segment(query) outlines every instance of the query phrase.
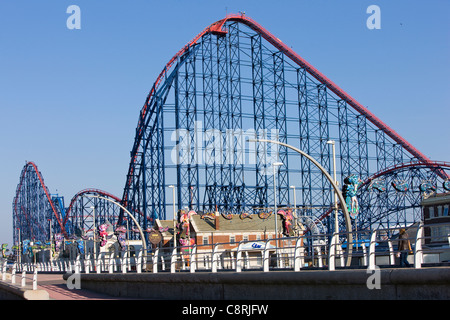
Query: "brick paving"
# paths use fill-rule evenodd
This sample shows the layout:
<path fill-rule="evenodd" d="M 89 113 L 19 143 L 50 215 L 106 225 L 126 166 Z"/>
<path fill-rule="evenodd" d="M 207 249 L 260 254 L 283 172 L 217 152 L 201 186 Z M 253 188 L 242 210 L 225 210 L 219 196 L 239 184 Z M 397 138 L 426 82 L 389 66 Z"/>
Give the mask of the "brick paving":
<path fill-rule="evenodd" d="M 46 290 L 49 294 L 50 300 L 123 300 L 123 298 L 114 297 L 84 289 L 69 289 L 67 286 L 62 274 L 43 274 L 38 274 L 37 279 L 38 289 Z M 27 274 L 27 284 L 26 289 L 32 289 L 32 275 Z M 20 282 L 20 276 L 16 278 L 16 286 L 19 279 Z"/>

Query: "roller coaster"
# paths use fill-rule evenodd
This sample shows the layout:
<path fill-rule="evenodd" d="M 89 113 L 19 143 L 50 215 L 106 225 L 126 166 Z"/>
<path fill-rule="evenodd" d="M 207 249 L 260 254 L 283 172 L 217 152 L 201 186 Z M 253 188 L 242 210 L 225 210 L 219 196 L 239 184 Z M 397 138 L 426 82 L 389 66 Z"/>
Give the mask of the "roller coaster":
<path fill-rule="evenodd" d="M 288 149 L 261 142 L 248 142 L 249 138 L 273 139 L 301 149 L 315 159 L 331 174 L 336 159 L 336 172 L 340 186 L 344 186 L 347 178 L 354 174 L 359 180 L 357 195 L 360 210 L 352 222 L 357 229 L 372 229 L 411 224 L 421 219 L 420 201 L 431 193 L 450 191 L 449 177 L 450 163 L 430 160 L 367 109 L 254 20 L 242 14 L 231 14 L 207 27 L 171 58 L 156 79 L 140 111 L 122 198 L 97 189 L 86 189 L 77 193 L 66 208 L 63 197 L 50 194 L 35 163 L 27 162 L 22 171 L 13 202 L 13 233 L 15 245 L 24 239 L 47 242 L 53 234 L 62 233 L 66 239 L 93 235 L 97 226 L 107 221 L 116 227 L 126 223 L 126 214 L 112 202 L 118 202 L 133 213 L 143 231 L 153 226 L 156 219 L 166 220 L 174 207 L 205 213 L 217 211 L 227 217 L 242 213 L 256 214 L 273 208 L 275 200 L 274 183 L 278 208 L 296 206 L 296 213 L 320 222 L 328 231 L 333 230 L 333 189 L 323 175 L 304 157 Z M 337 152 L 333 159 L 329 140 L 336 142 Z M 344 219 L 339 217 L 340 228 L 345 229 Z M 273 166 L 275 162 L 281 163 L 276 174 Z M 296 186 L 297 194 L 292 195 L 290 186 Z M 112 201 L 86 196 L 99 195 Z M 177 197 L 173 204 L 172 190 Z"/>

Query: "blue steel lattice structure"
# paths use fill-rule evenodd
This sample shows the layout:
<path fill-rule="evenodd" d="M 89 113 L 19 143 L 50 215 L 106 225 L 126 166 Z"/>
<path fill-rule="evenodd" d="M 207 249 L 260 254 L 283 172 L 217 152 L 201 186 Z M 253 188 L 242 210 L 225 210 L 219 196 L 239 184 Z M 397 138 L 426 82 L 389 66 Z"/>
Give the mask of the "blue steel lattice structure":
<path fill-rule="evenodd" d="M 271 209 L 274 205 L 272 166 L 274 162 L 283 162 L 277 175 L 277 208 L 291 206 L 293 202 L 288 188 L 292 184 L 298 187 L 297 203 L 302 215 L 330 219 L 327 213 L 332 205 L 332 189 L 324 176 L 306 159 L 288 150 L 264 143 L 248 143 L 247 138 L 268 138 L 295 146 L 317 159 L 326 170 L 331 171 L 332 159 L 327 141 L 336 140 L 338 176 L 341 186 L 346 176 L 355 174 L 363 181 L 387 167 L 406 162 L 433 163 L 381 121 L 252 19 L 242 15 L 230 15 L 205 29 L 172 58 L 158 77 L 148 96 L 140 114 L 122 201 L 131 210 L 138 211 L 144 228 L 156 218 L 163 219 L 173 210 L 169 185 L 176 185 L 176 208 L 186 208 L 200 212 L 218 211 L 223 214 L 247 212 L 252 213 Z M 382 214 L 372 214 L 370 200 L 362 195 L 361 210 L 365 227 L 369 223 L 389 224 L 414 222 L 417 217 L 404 212 L 399 219 L 389 210 L 382 210 Z M 415 198 L 407 200 L 408 204 L 396 206 L 396 210 L 405 211 L 419 201 Z M 431 179 L 448 179 L 447 175 L 434 170 Z M 382 197 L 389 198 L 395 192 L 390 189 Z"/>
<path fill-rule="evenodd" d="M 66 238 L 79 237 L 79 233 L 92 237 L 95 227 L 108 221 L 116 227 L 126 223 L 124 213 L 106 199 L 87 197 L 98 195 L 122 204 L 134 214 L 142 230 L 150 230 L 156 219 L 167 219 L 173 209 L 171 185 L 176 185 L 176 208 L 208 213 L 217 211 L 227 217 L 231 214 L 270 212 L 274 206 L 274 190 L 273 163 L 282 162 L 275 176 L 276 182 L 277 208 L 291 207 L 294 202 L 289 186 L 295 185 L 298 192 L 296 196 L 297 214 L 324 222 L 331 234 L 333 199 L 332 188 L 321 172 L 307 159 L 287 148 L 273 144 L 248 142 L 249 138 L 277 140 L 306 152 L 330 172 L 333 161 L 328 141 L 334 139 L 337 151 L 337 179 L 342 187 L 347 176 L 356 175 L 363 183 L 358 189 L 359 212 L 354 221 L 358 230 L 411 224 L 421 219 L 420 202 L 429 192 L 450 191 L 449 163 L 431 161 L 365 108 L 252 19 L 242 15 L 230 15 L 207 27 L 173 57 L 158 76 L 140 112 L 122 200 L 98 189 L 85 189 L 74 196 L 68 208 L 64 207 L 64 198 L 50 194 L 35 164 L 29 161 L 22 171 L 13 204 L 14 243 L 20 239 L 47 240 L 51 233 L 63 233 Z M 341 219 L 341 230 L 345 230 L 345 221 Z"/>
<path fill-rule="evenodd" d="M 18 243 L 19 239 L 44 242 L 50 240 L 51 234 L 63 232 L 67 238 L 68 235 L 63 225 L 64 212 L 61 208 L 65 207 L 61 197 L 51 195 L 44 182 L 43 177 L 36 164 L 32 162 L 27 162 L 23 168 L 17 188 L 16 195 L 13 200 L 13 231 L 14 243 Z"/>

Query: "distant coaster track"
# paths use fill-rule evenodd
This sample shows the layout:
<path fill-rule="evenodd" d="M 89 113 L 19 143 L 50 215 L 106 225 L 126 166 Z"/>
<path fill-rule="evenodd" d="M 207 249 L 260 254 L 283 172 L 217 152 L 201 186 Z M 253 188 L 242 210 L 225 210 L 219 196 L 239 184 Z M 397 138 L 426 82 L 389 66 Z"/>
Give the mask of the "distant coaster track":
<path fill-rule="evenodd" d="M 34 162 L 27 162 L 23 168 L 20 176 L 20 180 L 16 190 L 16 194 L 13 200 L 13 233 L 15 239 L 28 239 L 38 241 L 50 240 L 51 227 L 53 232 L 61 232 L 66 236 L 68 236 L 64 227 L 63 218 L 59 209 L 52 198 L 50 193 L 44 182 L 42 175 L 37 166 Z"/>

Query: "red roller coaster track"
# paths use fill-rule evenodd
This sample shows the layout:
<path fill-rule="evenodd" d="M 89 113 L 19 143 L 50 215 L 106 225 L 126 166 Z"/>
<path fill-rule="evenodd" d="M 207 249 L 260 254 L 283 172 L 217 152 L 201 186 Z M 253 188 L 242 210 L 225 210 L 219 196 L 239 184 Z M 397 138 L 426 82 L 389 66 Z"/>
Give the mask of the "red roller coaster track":
<path fill-rule="evenodd" d="M 72 198 L 69 206 L 66 212 L 66 216 L 64 222 L 64 224 L 66 224 L 68 219 L 69 219 L 69 215 L 74 204 L 77 198 L 82 196 L 85 194 L 93 193 L 107 197 L 108 197 L 121 204 L 121 200 L 117 197 L 105 191 L 98 189 L 88 188 L 90 189 L 85 189 L 80 191 L 74 196 Z"/>
<path fill-rule="evenodd" d="M 222 29 L 226 21 L 236 21 L 244 24 L 260 34 L 265 39 L 275 47 L 286 55 L 301 67 L 306 69 L 309 73 L 322 83 L 326 84 L 329 89 L 363 115 L 378 128 L 382 130 L 390 137 L 422 162 L 431 164 L 433 162 L 413 146 L 386 124 L 334 83 L 315 68 L 262 26 L 252 19 L 242 14 L 231 14 L 207 27 L 171 58 L 157 78 L 154 85 L 148 95 L 144 106 L 141 111 L 141 116 L 138 123 L 138 142 L 139 144 L 142 128 L 142 124 L 146 116 L 148 104 L 154 94 L 166 75 L 177 60 L 181 56 L 204 35 L 208 33 L 220 34 L 224 34 L 228 31 Z M 131 165 L 127 185 L 131 185 L 131 178 L 133 169 Z M 135 145 L 135 153 L 132 159 L 133 164 L 136 159 L 137 149 L 138 145 Z"/>
<path fill-rule="evenodd" d="M 376 173 L 370 177 L 365 181 L 364 181 L 363 185 L 365 185 L 369 183 L 373 180 L 388 173 L 406 168 L 415 167 L 420 168 L 418 167 L 445 168 L 450 168 L 450 163 L 448 162 L 436 161 L 429 161 L 431 162 L 423 163 L 411 162 L 398 164 L 384 169 Z M 448 175 L 446 173 L 440 172 L 441 173 L 441 177 L 446 178 L 448 178 Z"/>
<path fill-rule="evenodd" d="M 36 164 L 32 162 L 27 162 L 22 172 L 19 184 L 17 188 L 15 200 L 14 198 L 14 212 L 17 212 L 17 208 L 18 194 L 19 194 L 22 187 L 26 172 L 27 172 L 27 167 L 31 166 L 33 167 L 36 174 L 45 193 L 47 199 L 52 209 L 52 211 L 65 236 L 67 236 L 64 226 L 58 213 L 55 207 L 47 188 L 39 171 Z"/>
<path fill-rule="evenodd" d="M 79 197 L 81 197 L 86 194 L 92 194 L 92 193 L 105 197 L 109 198 L 120 204 L 122 203 L 122 200 L 120 199 L 116 196 L 108 192 L 98 189 L 93 188 L 90 188 L 79 191 L 76 195 L 75 194 L 72 198 L 68 208 L 66 212 L 66 215 L 64 220 L 64 224 L 65 226 L 68 220 L 69 220 L 71 211 L 76 201 Z M 136 210 L 133 211 L 136 213 L 141 215 L 143 214 Z"/>

